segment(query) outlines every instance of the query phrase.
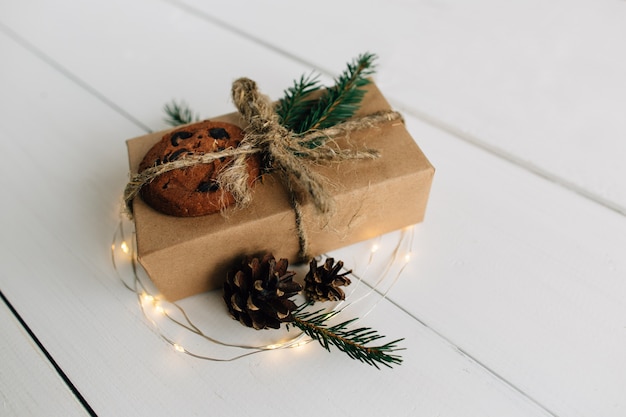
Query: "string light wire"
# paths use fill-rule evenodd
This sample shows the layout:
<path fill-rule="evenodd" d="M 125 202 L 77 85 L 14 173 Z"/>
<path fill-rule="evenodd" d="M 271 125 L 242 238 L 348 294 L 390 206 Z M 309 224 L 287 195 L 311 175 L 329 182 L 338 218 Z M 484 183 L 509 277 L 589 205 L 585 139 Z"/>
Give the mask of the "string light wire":
<path fill-rule="evenodd" d="M 374 292 L 379 292 L 380 298 L 372 305 L 368 311 L 360 316 L 361 319 L 370 314 L 380 302 L 387 298 L 389 292 L 397 282 L 402 275 L 411 258 L 411 249 L 413 245 L 414 230 L 414 226 L 410 226 L 400 231 L 400 236 L 391 254 L 387 260 L 383 271 L 375 282 L 368 291 L 357 299 L 348 303 L 339 310 L 340 312 L 359 303 L 364 300 L 371 297 Z M 357 285 L 365 281 L 366 276 L 373 261 L 373 255 L 377 252 L 380 247 L 379 242 L 375 242 L 371 248 L 369 260 L 364 272 L 358 277 L 352 273 L 351 275 L 357 278 Z M 388 276 L 394 265 L 400 262 L 402 262 L 401 266 L 395 275 L 390 284 L 384 292 L 380 293 L 380 287 L 388 278 Z M 401 257 L 403 261 L 398 261 Z"/>
<path fill-rule="evenodd" d="M 203 360 L 218 362 L 229 362 L 255 354 L 273 350 L 299 347 L 310 343 L 312 339 L 304 337 L 303 333 L 299 332 L 287 340 L 282 342 L 259 345 L 229 343 L 212 336 L 208 335 L 195 325 L 185 310 L 177 302 L 168 302 L 153 294 L 141 277 L 138 268 L 136 241 L 134 223 L 130 222 L 132 231 L 128 233 L 124 225 L 125 221 L 122 217 L 114 234 L 111 249 L 111 259 L 116 274 L 125 287 L 136 294 L 138 303 L 143 316 L 155 330 L 161 339 L 170 345 L 178 352 Z M 347 302 L 353 295 L 368 273 L 378 251 L 381 247 L 381 237 L 376 238 L 371 247 L 369 258 L 361 277 L 351 274 L 356 280 L 356 284 L 344 301 L 342 301 L 329 310 L 328 314 L 338 314 L 347 308 L 355 305 L 369 297 L 375 292 L 379 292 L 380 298 L 362 315 L 361 319 L 371 313 L 381 301 L 385 299 L 404 271 L 410 260 L 413 237 L 413 226 L 401 231 L 398 241 L 386 263 L 384 270 L 375 283 L 367 292 L 356 300 Z M 151 304 L 157 314 L 190 333 L 194 334 L 208 342 L 228 349 L 248 351 L 244 353 L 233 353 L 225 357 L 212 356 L 195 353 L 166 334 L 162 327 L 147 311 L 145 304 Z M 408 240 L 408 251 L 404 252 L 404 261 L 385 291 L 380 293 L 379 288 L 386 280 L 394 264 L 398 263 L 401 251 Z M 118 261 L 117 256 L 130 265 L 131 284 L 120 270 L 122 266 Z M 183 321 L 173 317 L 163 305 L 164 302 L 182 314 Z"/>
<path fill-rule="evenodd" d="M 114 234 L 113 242 L 111 246 L 113 267 L 118 277 L 126 288 L 134 292 L 142 314 L 163 340 L 179 352 L 204 360 L 225 362 L 242 358 L 253 354 L 271 350 L 282 349 L 302 346 L 303 333 L 299 332 L 285 342 L 275 343 L 264 345 L 253 345 L 229 343 L 208 335 L 195 325 L 189 317 L 187 313 L 177 302 L 165 302 L 180 312 L 184 318 L 184 322 L 173 317 L 161 304 L 165 301 L 152 294 L 140 277 L 136 255 L 136 242 L 134 230 L 130 238 L 126 235 L 122 219 Z M 216 345 L 237 349 L 250 350 L 250 352 L 234 355 L 226 358 L 197 354 L 173 340 L 162 330 L 162 326 L 150 315 L 146 308 L 144 301 L 148 301 L 159 314 L 178 326 Z M 131 268 L 132 284 L 124 277 L 120 271 L 121 266 L 116 259 L 116 252 L 121 252 L 126 256 Z M 128 248 L 128 250 L 121 249 L 124 247 Z M 305 344 L 312 340 L 308 340 Z"/>
<path fill-rule="evenodd" d="M 399 249 L 402 243 L 408 241 L 408 248 L 404 254 L 401 266 L 397 272 L 393 280 L 378 300 L 372 305 L 368 311 L 361 315 L 361 319 L 364 318 L 372 312 L 378 305 L 382 301 L 386 299 L 389 292 L 396 284 L 409 264 L 412 258 L 412 252 L 414 233 L 414 226 L 410 226 L 402 231 L 402 235 L 397 247 L 394 251 L 394 257 L 397 257 L 400 252 Z M 371 291 L 375 288 L 374 286 Z"/>

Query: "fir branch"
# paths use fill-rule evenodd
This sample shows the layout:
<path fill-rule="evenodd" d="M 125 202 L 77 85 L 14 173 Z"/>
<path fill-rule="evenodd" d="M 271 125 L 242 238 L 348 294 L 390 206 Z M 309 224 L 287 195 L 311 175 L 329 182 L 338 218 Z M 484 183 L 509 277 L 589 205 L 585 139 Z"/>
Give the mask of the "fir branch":
<path fill-rule="evenodd" d="M 366 78 L 374 72 L 374 63 L 376 55 L 369 53 L 359 55 L 353 62 L 347 64 L 347 68 L 335 81 L 335 85 L 327 89 L 314 106 L 310 109 L 309 113 L 298 127 L 300 132 L 304 132 L 312 129 L 321 129 L 335 125 L 353 116 L 358 109 L 365 93 L 362 88 L 371 82 Z"/>
<path fill-rule="evenodd" d="M 349 63 L 344 71 L 335 81 L 335 85 L 323 90 L 319 83 L 318 76 L 314 74 L 302 75 L 299 80 L 295 80 L 293 86 L 288 88 L 284 92 L 284 97 L 278 102 L 276 109 L 281 125 L 298 134 L 314 129 L 324 129 L 345 121 L 353 116 L 359 108 L 365 93 L 363 87 L 371 82 L 366 78 L 373 74 L 376 54 L 364 53 Z M 199 117 L 183 102 L 172 101 L 164 107 L 166 115 L 165 121 L 172 126 L 176 126 L 199 121 Z M 301 144 L 309 148 L 316 148 L 325 142 L 321 137 Z M 311 93 L 319 92 L 320 94 L 311 97 Z"/>
<path fill-rule="evenodd" d="M 322 309 L 308 314 L 302 311 L 311 303 L 305 303 L 292 313 L 294 320 L 292 324 L 310 337 L 319 342 L 321 346 L 330 352 L 330 347 L 334 346 L 352 358 L 376 367 L 380 364 L 390 367 L 402 363 L 402 357 L 392 353 L 404 349 L 397 347 L 398 343 L 405 339 L 398 339 L 380 346 L 366 346 L 369 344 L 384 337 L 369 327 L 362 327 L 350 330 L 348 326 L 358 319 L 351 319 L 329 327 L 327 322 L 337 315 L 338 311 L 327 313 L 321 313 Z"/>
<path fill-rule="evenodd" d="M 322 88 L 319 84 L 319 75 L 311 73 L 308 76 L 302 75 L 300 79 L 294 81 L 294 85 L 284 91 L 284 96 L 279 102 L 276 108 L 276 112 L 279 117 L 280 123 L 288 129 L 297 133 L 301 133 L 299 126 L 303 119 L 304 115 L 308 114 L 311 108 L 317 101 L 316 99 L 305 99 L 308 95 Z"/>
<path fill-rule="evenodd" d="M 194 122 L 199 121 L 199 116 L 194 113 L 184 101 L 181 101 L 179 105 L 174 99 L 171 103 L 164 106 L 164 110 L 167 116 L 164 120 L 168 124 L 172 126 L 177 126 Z"/>

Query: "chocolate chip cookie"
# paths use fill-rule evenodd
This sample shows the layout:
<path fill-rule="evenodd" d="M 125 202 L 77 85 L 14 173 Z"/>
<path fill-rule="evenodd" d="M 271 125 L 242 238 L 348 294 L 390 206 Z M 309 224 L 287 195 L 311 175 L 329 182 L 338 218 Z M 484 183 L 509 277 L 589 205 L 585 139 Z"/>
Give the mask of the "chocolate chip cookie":
<path fill-rule="evenodd" d="M 235 202 L 234 197 L 228 192 L 222 189 L 217 181 L 217 174 L 232 161 L 231 156 L 206 163 L 166 172 L 142 188 L 141 195 L 145 202 L 155 209 L 169 215 L 183 217 L 200 216 L 215 213 Z M 186 155 L 209 153 L 237 147 L 243 138 L 243 132 L 239 127 L 229 123 L 213 121 L 205 121 L 179 128 L 168 133 L 148 151 L 139 167 L 139 172 L 151 167 L 181 158 Z M 251 186 L 260 174 L 260 158 L 250 155 L 246 160 L 248 171 L 248 184 Z"/>

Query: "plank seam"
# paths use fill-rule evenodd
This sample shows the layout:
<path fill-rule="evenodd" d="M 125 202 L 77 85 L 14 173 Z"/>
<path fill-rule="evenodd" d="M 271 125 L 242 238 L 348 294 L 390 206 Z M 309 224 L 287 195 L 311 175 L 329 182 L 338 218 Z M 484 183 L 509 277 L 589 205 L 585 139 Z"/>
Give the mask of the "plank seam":
<path fill-rule="evenodd" d="M 413 109 L 396 100 L 390 100 L 391 104 L 398 103 L 394 107 L 402 107 L 405 113 L 410 115 L 430 126 L 447 133 L 488 153 L 523 169 L 543 179 L 547 180 L 564 188 L 584 198 L 602 206 L 621 215 L 626 217 L 626 207 L 603 197 L 576 184 L 564 178 L 523 159 L 518 158 L 502 149 L 491 145 L 484 141 L 466 132 L 428 114 L 419 110 Z M 331 71 L 286 50 L 276 46 L 214 16 L 210 15 L 202 10 L 186 4 L 177 0 L 162 0 L 173 5 L 214 25 L 220 27 L 287 58 L 314 69 L 330 77 L 336 76 Z"/>
<path fill-rule="evenodd" d="M 61 368 L 24 320 L 3 293 L 4 292 L 0 291 L 0 298 L 11 312 L 16 319 L 24 329 L 46 358 L 54 368 L 63 381 L 67 386 L 79 402 L 92 417 L 96 417 L 98 416 L 80 392 Z"/>
<path fill-rule="evenodd" d="M 261 46 L 291 60 L 311 68 L 331 77 L 335 76 L 331 70 L 319 66 L 314 63 L 288 51 L 288 50 L 281 48 L 255 36 L 233 25 L 192 6 L 176 0 L 161 0 L 177 7 L 190 14 L 208 22 L 216 26 L 233 33 L 253 43 Z"/>
<path fill-rule="evenodd" d="M 542 178 L 550 181 L 602 206 L 622 215 L 626 215 L 626 207 L 621 206 L 545 170 L 529 162 L 514 156 L 499 148 L 492 146 L 472 135 L 418 110 L 409 110 L 406 113 L 435 128 L 451 135 L 456 138 L 479 148 L 497 157 L 515 165 Z M 14 41 L 113 110 L 146 132 L 151 133 L 151 129 L 104 95 L 8 27 L 0 21 L 0 30 Z M 175 0 L 163 0 L 189 13 L 197 16 L 214 25 L 222 28 L 289 59 L 314 69 L 331 77 L 333 72 L 254 36 L 228 23 L 197 9 Z M 442 334 L 392 300 L 388 299 L 393 305 L 430 331 L 455 350 L 509 388 L 522 396 L 553 417 L 559 416 L 499 374 L 458 346 Z M 0 297 L 5 303 L 80 402 L 92 416 L 97 416 L 84 398 L 0 290 Z"/>
<path fill-rule="evenodd" d="M 502 384 L 523 397 L 543 411 L 552 417 L 559 417 L 557 414 L 541 403 L 523 390 L 519 388 L 484 363 L 473 356 L 468 352 L 456 344 L 450 339 L 429 325 L 424 321 L 404 308 L 389 297 L 385 297 L 385 300 L 410 317 L 446 344 L 450 348 L 454 350 L 469 361 L 473 363 Z M 374 288 L 372 289 L 382 297 L 385 296 L 378 290 Z M 361 282 L 371 288 L 373 287 L 362 279 Z"/>
<path fill-rule="evenodd" d="M 419 110 L 410 108 L 405 104 L 396 100 L 389 100 L 396 103 L 398 107 L 403 109 L 404 113 L 408 114 L 418 119 L 424 123 L 432 127 L 447 133 L 456 138 L 472 145 L 498 158 L 506 161 L 526 171 L 560 186 L 578 195 L 618 214 L 626 217 L 626 207 L 603 197 L 598 194 L 591 191 L 545 169 L 529 161 L 517 157 L 501 148 L 494 146 L 467 132 Z"/>
<path fill-rule="evenodd" d="M 141 129 L 147 133 L 153 133 L 150 128 L 114 102 L 56 61 L 51 57 L 22 37 L 2 22 L 0 22 L 0 30 L 11 39 L 32 54 L 77 85 L 91 95 Z"/>

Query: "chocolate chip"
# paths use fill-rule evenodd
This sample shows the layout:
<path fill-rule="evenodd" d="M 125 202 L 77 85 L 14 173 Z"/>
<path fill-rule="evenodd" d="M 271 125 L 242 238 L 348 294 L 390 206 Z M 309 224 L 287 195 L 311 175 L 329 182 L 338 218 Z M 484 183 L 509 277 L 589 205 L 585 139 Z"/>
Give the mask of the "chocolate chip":
<path fill-rule="evenodd" d="M 182 154 L 189 151 L 188 150 L 184 148 L 182 148 L 172 153 L 171 156 L 169 156 L 168 160 L 171 161 L 175 160 L 179 158 L 181 154 Z"/>
<path fill-rule="evenodd" d="M 223 128 L 212 128 L 210 129 L 209 130 L 209 134 L 212 138 L 217 139 L 230 139 L 230 137 L 227 131 Z"/>
<path fill-rule="evenodd" d="M 173 133 L 171 137 L 171 142 L 172 146 L 178 146 L 179 144 L 179 140 L 184 139 L 182 140 L 187 139 L 193 136 L 193 133 L 184 131 L 180 131 Z"/>
<path fill-rule="evenodd" d="M 204 181 L 199 184 L 196 190 L 196 191 L 201 192 L 213 192 L 218 190 L 219 189 L 219 185 L 216 181 L 212 180 L 207 180 L 209 181 Z"/>

